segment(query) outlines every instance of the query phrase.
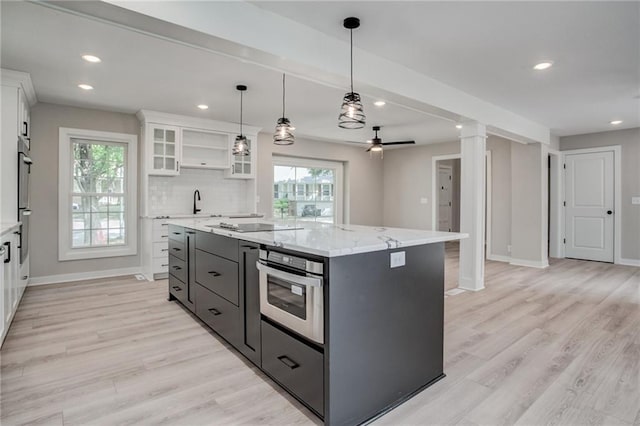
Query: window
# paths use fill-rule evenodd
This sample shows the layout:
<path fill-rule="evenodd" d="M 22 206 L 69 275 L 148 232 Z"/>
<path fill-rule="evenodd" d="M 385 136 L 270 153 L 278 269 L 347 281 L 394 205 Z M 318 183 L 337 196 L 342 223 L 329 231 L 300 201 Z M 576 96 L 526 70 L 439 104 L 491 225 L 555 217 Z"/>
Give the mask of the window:
<path fill-rule="evenodd" d="M 343 167 L 342 163 L 294 158 L 282 157 L 274 157 L 273 162 L 274 182 L 273 217 L 277 219 L 289 219 L 330 223 L 342 223 L 342 185 Z"/>
<path fill-rule="evenodd" d="M 133 135 L 77 129 L 60 128 L 59 153 L 59 261 L 130 255 L 135 255 L 137 251 L 136 174 L 137 154 L 137 136 Z"/>

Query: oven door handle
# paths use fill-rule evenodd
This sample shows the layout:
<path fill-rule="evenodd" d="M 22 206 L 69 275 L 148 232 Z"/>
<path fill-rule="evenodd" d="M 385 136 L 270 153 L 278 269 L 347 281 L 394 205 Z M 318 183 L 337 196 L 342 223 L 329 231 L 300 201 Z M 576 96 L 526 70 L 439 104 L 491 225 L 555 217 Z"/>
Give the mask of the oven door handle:
<path fill-rule="evenodd" d="M 275 277 L 297 284 L 307 286 L 318 287 L 322 287 L 323 283 L 322 278 L 318 277 L 307 276 L 303 276 L 290 273 L 265 265 L 259 261 L 257 261 L 256 266 L 259 271 L 264 272 Z"/>

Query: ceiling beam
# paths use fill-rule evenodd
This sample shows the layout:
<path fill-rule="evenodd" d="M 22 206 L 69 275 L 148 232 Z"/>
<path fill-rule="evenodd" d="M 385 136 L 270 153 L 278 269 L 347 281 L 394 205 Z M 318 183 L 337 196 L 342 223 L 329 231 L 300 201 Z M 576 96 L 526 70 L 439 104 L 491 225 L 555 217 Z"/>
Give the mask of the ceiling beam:
<path fill-rule="evenodd" d="M 347 88 L 349 73 L 348 43 L 246 2 L 135 2 L 116 0 L 107 0 L 103 2 L 41 2 L 51 7 L 62 8 L 177 42 L 199 47 L 227 56 L 284 72 L 331 87 Z M 550 143 L 550 129 L 512 112 L 461 91 L 399 64 L 354 47 L 355 83 L 356 91 L 454 122 L 475 121 L 485 124 L 491 133 L 522 142 Z"/>

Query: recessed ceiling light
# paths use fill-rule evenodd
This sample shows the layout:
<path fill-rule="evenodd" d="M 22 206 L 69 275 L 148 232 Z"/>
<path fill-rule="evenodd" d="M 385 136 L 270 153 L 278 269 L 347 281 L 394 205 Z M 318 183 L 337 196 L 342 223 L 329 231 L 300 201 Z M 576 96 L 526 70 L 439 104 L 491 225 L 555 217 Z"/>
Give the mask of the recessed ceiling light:
<path fill-rule="evenodd" d="M 387 104 L 386 103 L 385 101 L 378 100 L 380 101 L 376 101 L 375 100 L 374 105 L 378 107 L 381 107 Z"/>
<path fill-rule="evenodd" d="M 463 126 L 460 124 L 456 124 L 455 128 L 456 127 L 458 129 L 462 129 Z"/>
<path fill-rule="evenodd" d="M 207 110 L 209 108 L 208 105 L 202 104 L 197 105 L 198 108 L 202 110 Z"/>
<path fill-rule="evenodd" d="M 98 57 L 93 55 L 90 55 L 86 54 L 88 55 L 83 55 L 82 58 L 83 59 L 88 62 L 93 63 L 100 63 L 101 61 L 102 60 Z"/>
<path fill-rule="evenodd" d="M 612 125 L 618 125 L 622 123 L 624 121 L 620 120 L 614 120 L 609 123 Z"/>
<path fill-rule="evenodd" d="M 549 68 L 553 65 L 553 62 L 551 61 L 545 61 L 537 64 L 532 68 L 535 70 L 545 70 Z"/>
<path fill-rule="evenodd" d="M 86 84 L 79 84 L 78 87 L 84 90 L 92 90 L 94 89 L 93 86 Z"/>

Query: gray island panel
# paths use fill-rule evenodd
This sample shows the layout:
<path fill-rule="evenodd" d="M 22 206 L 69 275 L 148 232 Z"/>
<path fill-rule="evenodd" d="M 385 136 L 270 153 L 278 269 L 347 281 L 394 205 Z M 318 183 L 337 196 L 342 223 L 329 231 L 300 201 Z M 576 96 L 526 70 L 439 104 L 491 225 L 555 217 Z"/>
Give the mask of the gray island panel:
<path fill-rule="evenodd" d="M 362 423 L 399 404 L 427 385 L 443 377 L 444 273 L 444 242 L 333 258 L 329 262 L 330 275 L 325 297 L 327 301 L 325 359 L 325 423 L 333 425 L 350 425 Z M 406 266 L 390 268 L 390 253 L 405 251 Z"/>

